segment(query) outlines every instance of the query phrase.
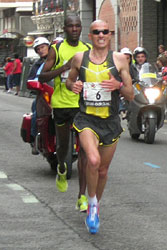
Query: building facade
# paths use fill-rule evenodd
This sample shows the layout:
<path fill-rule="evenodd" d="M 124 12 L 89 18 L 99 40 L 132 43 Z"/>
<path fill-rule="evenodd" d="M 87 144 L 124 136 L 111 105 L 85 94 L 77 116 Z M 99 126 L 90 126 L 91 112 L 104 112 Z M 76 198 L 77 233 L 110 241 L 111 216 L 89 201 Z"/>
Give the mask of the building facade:
<path fill-rule="evenodd" d="M 3 63 L 6 57 L 9 56 L 13 56 L 14 53 L 19 53 L 20 57 L 24 57 L 26 54 L 26 47 L 24 43 L 24 38 L 27 34 L 28 31 L 35 28 L 35 26 L 31 18 L 32 14 L 32 5 L 33 5 L 32 1 L 28 0 L 0 0 L 0 62 Z"/>
<path fill-rule="evenodd" d="M 166 13 L 167 9 L 167 0 L 86 0 L 24 0 L 24 2 L 20 0 L 0 0 L 0 38 L 7 37 L 13 39 L 15 37 L 19 38 L 20 43 L 28 36 L 32 37 L 33 39 L 38 36 L 46 36 L 50 41 L 57 36 L 64 36 L 63 29 L 64 17 L 69 14 L 78 13 L 81 17 L 83 29 L 82 30 L 81 39 L 86 42 L 88 38 L 89 27 L 91 22 L 96 19 L 102 19 L 108 22 L 112 36 L 111 42 L 110 46 L 112 50 L 119 50 L 124 47 L 128 47 L 132 50 L 138 46 L 143 46 L 149 51 L 149 61 L 155 61 L 158 53 L 157 49 L 159 44 L 164 44 L 167 48 L 167 33 L 166 29 L 167 23 L 167 17 Z"/>
<path fill-rule="evenodd" d="M 96 14 L 96 18 L 103 19 L 109 22 L 111 33 L 112 31 L 111 49 L 119 50 L 124 47 L 129 47 L 133 51 L 137 46 L 141 46 L 146 48 L 149 54 L 149 61 L 155 62 L 158 54 L 158 45 L 163 44 L 167 48 L 167 33 L 166 29 L 167 23 L 167 0 L 98 0 L 98 5 Z"/>

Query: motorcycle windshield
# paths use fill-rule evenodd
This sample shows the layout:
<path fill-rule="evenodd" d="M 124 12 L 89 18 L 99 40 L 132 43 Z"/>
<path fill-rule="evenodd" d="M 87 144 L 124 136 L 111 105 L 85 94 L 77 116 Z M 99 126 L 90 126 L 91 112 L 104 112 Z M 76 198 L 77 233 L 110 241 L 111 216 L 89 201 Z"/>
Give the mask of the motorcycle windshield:
<path fill-rule="evenodd" d="M 148 87 L 153 86 L 157 83 L 157 77 L 158 73 L 155 67 L 149 63 L 144 63 L 141 68 L 140 73 L 139 71 L 139 75 L 140 85 L 141 83 L 144 87 Z"/>

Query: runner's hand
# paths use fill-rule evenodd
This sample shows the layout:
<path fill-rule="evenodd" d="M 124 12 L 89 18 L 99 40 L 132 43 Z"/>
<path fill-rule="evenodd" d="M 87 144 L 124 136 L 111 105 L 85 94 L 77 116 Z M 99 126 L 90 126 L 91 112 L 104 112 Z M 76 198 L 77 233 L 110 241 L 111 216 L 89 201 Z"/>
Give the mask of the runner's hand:
<path fill-rule="evenodd" d="M 114 76 L 109 72 L 108 75 L 109 73 L 109 80 L 105 80 L 101 82 L 102 87 L 105 88 L 106 88 L 107 93 L 108 92 L 113 91 L 117 89 L 120 89 L 120 82 L 116 80 Z"/>
<path fill-rule="evenodd" d="M 73 83 L 72 90 L 75 94 L 79 94 L 82 90 L 83 86 L 83 83 L 81 81 L 77 81 Z"/>

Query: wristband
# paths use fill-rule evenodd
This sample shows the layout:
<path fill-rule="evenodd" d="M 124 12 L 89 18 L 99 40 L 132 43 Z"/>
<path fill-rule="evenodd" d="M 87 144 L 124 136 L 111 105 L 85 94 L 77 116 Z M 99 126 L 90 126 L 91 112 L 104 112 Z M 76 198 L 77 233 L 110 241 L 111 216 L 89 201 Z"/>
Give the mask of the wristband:
<path fill-rule="evenodd" d="M 123 84 L 124 86 L 123 82 L 120 82 L 119 90 L 120 89 L 123 87 Z"/>

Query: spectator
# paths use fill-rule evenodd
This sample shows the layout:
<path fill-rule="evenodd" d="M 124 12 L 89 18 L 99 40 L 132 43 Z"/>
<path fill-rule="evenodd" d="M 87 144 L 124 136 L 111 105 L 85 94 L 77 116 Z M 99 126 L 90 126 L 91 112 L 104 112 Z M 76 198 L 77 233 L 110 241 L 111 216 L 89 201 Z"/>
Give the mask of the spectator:
<path fill-rule="evenodd" d="M 165 50 L 165 46 L 164 45 L 160 45 L 158 46 L 159 56 L 157 57 L 164 55 Z"/>
<path fill-rule="evenodd" d="M 12 93 L 11 92 L 13 86 L 12 85 L 12 78 L 13 66 L 13 62 L 11 58 L 12 57 L 7 57 L 6 59 L 6 63 L 4 67 L 3 68 L 5 72 L 7 77 L 5 87 L 8 93 Z"/>
<path fill-rule="evenodd" d="M 19 95 L 18 94 L 20 90 L 20 84 L 22 69 L 22 64 L 20 58 L 19 60 L 19 55 L 17 54 L 15 54 L 14 59 L 15 57 L 13 70 L 12 74 L 13 72 L 13 85 L 14 83 L 16 87 L 16 91 L 15 95 Z"/>
<path fill-rule="evenodd" d="M 167 58 L 167 50 L 164 51 L 164 56 L 166 56 Z"/>
<path fill-rule="evenodd" d="M 166 85 L 167 79 L 167 57 L 163 55 L 164 56 L 159 56 L 157 59 L 157 64 L 160 70 L 161 70 L 162 78 L 164 81 L 163 83 Z"/>

